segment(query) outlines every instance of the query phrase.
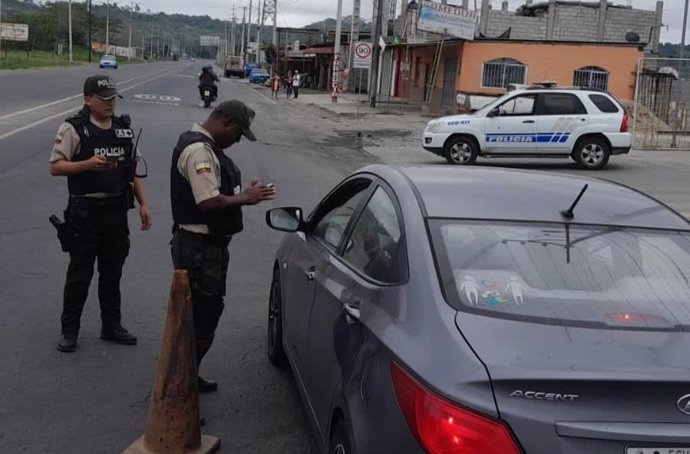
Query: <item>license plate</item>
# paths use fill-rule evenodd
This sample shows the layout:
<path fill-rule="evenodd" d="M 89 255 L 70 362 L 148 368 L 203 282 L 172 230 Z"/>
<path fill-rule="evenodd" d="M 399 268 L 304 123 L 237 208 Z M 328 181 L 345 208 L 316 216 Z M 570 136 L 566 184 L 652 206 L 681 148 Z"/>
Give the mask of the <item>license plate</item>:
<path fill-rule="evenodd" d="M 690 447 L 669 447 L 657 448 L 653 447 L 641 448 L 627 448 L 626 454 L 690 454 Z"/>
<path fill-rule="evenodd" d="M 210 92 L 209 91 L 205 91 L 204 94 L 205 96 L 209 96 L 210 94 Z"/>

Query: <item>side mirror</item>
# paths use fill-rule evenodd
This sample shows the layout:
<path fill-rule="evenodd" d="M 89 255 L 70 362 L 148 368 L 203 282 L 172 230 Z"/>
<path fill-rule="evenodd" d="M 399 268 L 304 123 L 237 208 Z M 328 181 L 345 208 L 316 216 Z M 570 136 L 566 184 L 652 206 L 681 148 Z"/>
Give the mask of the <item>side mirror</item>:
<path fill-rule="evenodd" d="M 287 232 L 296 232 L 301 230 L 303 226 L 302 209 L 297 207 L 284 207 L 270 210 L 266 212 L 266 222 L 268 226 L 276 230 Z"/>
<path fill-rule="evenodd" d="M 488 118 L 491 118 L 499 116 L 500 112 L 498 107 L 495 107 L 488 112 L 487 115 Z"/>

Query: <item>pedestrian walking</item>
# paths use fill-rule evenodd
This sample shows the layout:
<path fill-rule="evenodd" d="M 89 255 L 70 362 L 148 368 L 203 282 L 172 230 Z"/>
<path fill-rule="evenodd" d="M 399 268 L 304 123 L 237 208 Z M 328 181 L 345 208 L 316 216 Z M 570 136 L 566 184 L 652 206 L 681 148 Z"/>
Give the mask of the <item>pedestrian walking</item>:
<path fill-rule="evenodd" d="M 292 87 L 294 94 L 294 99 L 298 98 L 299 89 L 301 81 L 301 75 L 300 75 L 298 70 L 295 70 L 295 72 L 292 79 Z"/>
<path fill-rule="evenodd" d="M 280 87 L 281 78 L 277 72 L 274 72 L 271 79 L 271 83 L 272 99 L 277 99 Z"/>
<path fill-rule="evenodd" d="M 292 85 L 293 77 L 292 73 L 289 69 L 285 78 L 285 82 L 286 94 L 288 100 L 291 98 L 292 94 Z"/>
<path fill-rule="evenodd" d="M 62 237 L 63 247 L 70 255 L 63 296 L 63 309 L 61 319 L 62 331 L 57 347 L 62 352 L 76 351 L 82 313 L 94 271 L 94 263 L 98 260 L 98 295 L 101 311 L 101 339 L 125 345 L 135 345 L 138 339 L 121 325 L 121 302 L 120 283 L 123 267 L 130 248 L 127 210 L 134 207 L 134 198 L 138 202 L 142 231 L 151 227 L 151 216 L 146 200 L 141 179 L 135 175 L 138 153 L 133 140 L 134 136 L 129 115 L 115 116 L 115 100 L 118 95 L 115 82 L 106 75 L 94 75 L 84 81 L 84 106 L 78 114 L 68 118 L 59 128 L 55 137 L 50 162 L 50 171 L 53 176 L 67 176 L 69 196 L 65 217 L 69 235 Z"/>
<path fill-rule="evenodd" d="M 234 236 L 243 230 L 242 207 L 273 199 L 276 190 L 253 179 L 243 191 L 240 170 L 231 159 L 224 154 L 223 150 L 239 142 L 243 136 L 252 141 L 257 140 L 250 128 L 255 112 L 240 101 L 234 100 L 221 103 L 202 124 L 194 124 L 191 130 L 182 134 L 173 152 L 171 170 L 171 200 L 174 224 L 171 253 L 175 268 L 187 270 L 190 278 L 197 361 L 197 367 L 212 345 L 219 319 L 224 309 L 224 297 L 226 293 L 226 278 L 229 261 L 228 244 Z M 198 376 L 198 387 L 201 394 L 217 390 L 217 383 Z"/>

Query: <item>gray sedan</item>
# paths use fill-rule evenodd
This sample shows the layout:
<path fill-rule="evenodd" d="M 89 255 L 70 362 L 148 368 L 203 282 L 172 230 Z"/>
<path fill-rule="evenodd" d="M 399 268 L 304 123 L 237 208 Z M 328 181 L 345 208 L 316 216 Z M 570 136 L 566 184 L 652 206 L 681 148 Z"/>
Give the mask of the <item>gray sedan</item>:
<path fill-rule="evenodd" d="M 345 179 L 306 217 L 301 208 L 279 208 L 267 212 L 267 222 L 273 228 L 288 232 L 275 257 L 268 315 L 268 356 L 275 365 L 291 367 L 321 450 L 328 453 L 569 454 L 690 454 L 690 222 L 664 204 L 631 188 L 596 179 L 501 169 L 369 166 Z"/>

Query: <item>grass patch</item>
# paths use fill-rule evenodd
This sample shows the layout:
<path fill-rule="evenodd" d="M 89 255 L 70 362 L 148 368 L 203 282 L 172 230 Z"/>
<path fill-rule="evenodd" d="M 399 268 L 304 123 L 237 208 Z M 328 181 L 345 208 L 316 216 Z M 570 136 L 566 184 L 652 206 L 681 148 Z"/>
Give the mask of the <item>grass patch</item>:
<path fill-rule="evenodd" d="M 46 67 L 54 67 L 76 65 L 84 64 L 88 63 L 88 50 L 81 48 L 75 48 L 73 51 L 73 63 L 69 63 L 69 56 L 67 52 L 62 55 L 56 55 L 51 52 L 34 50 L 29 52 L 18 50 L 10 50 L 6 53 L 4 52 L 0 53 L 0 69 L 22 69 Z M 92 62 L 97 64 L 103 54 L 92 52 Z M 118 57 L 118 65 L 128 64 L 126 57 Z M 135 63 L 134 59 L 131 63 Z"/>

